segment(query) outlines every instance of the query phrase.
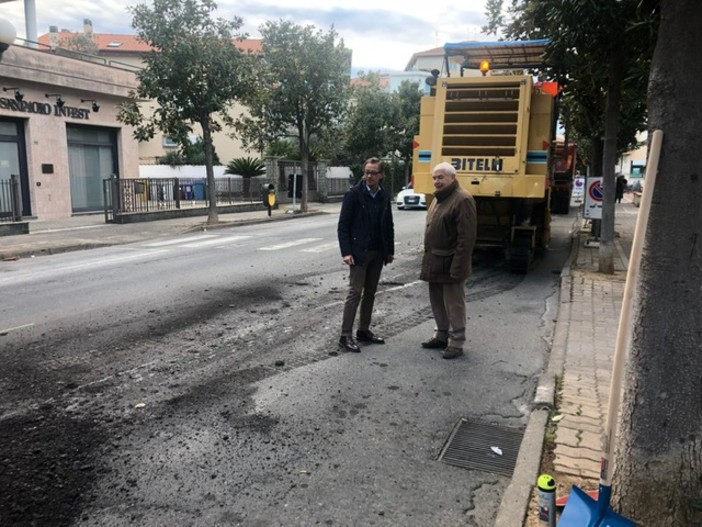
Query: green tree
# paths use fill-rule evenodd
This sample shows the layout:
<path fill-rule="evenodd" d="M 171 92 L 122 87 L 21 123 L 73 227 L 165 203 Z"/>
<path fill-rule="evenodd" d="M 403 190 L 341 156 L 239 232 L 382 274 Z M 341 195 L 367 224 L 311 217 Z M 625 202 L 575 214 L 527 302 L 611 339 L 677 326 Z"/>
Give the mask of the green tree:
<path fill-rule="evenodd" d="M 333 28 L 326 33 L 311 26 L 300 26 L 283 20 L 275 22 L 266 22 L 259 28 L 263 39 L 262 52 L 263 58 L 257 62 L 256 88 L 246 101 L 250 114 L 239 119 L 237 128 L 241 133 L 245 144 L 260 147 L 280 138 L 293 137 L 299 144 L 302 172 L 307 176 L 313 139 L 323 134 L 340 121 L 347 107 L 350 73 L 350 53 L 344 45 Z M 307 212 L 308 177 L 303 177 L 301 212 Z"/>
<path fill-rule="evenodd" d="M 267 156 L 279 157 L 279 158 L 291 160 L 299 160 L 300 158 L 299 145 L 288 138 L 282 138 L 271 142 L 266 148 L 265 152 Z"/>
<path fill-rule="evenodd" d="M 153 49 L 144 56 L 145 67 L 138 72 L 139 86 L 131 100 L 121 106 L 118 116 L 118 120 L 135 127 L 135 137 L 140 140 L 150 140 L 158 129 L 182 144 L 186 142 L 193 125 L 199 125 L 202 131 L 209 202 L 208 223 L 217 223 L 216 186 L 214 176 L 212 134 L 221 130 L 221 123 L 233 124 L 227 110 L 252 89 L 250 59 L 236 47 L 233 40 L 244 36 L 236 33 L 242 25 L 242 20 L 236 16 L 231 20 L 213 19 L 212 14 L 216 7 L 212 0 L 153 0 L 153 7 L 142 4 L 130 8 L 133 18 L 132 24 L 141 40 Z M 138 99 L 153 99 L 158 105 L 154 114 L 147 118 L 140 112 Z"/>
<path fill-rule="evenodd" d="M 633 331 L 629 352 L 619 438 L 615 462 L 614 489 L 621 489 L 617 494 L 619 511 L 643 526 L 669 527 L 702 525 L 702 340 L 702 244 L 702 183 L 698 159 L 699 129 L 696 117 L 702 113 L 702 63 L 699 59 L 702 37 L 691 22 L 702 20 L 702 3 L 697 0 L 661 0 L 660 25 L 650 75 L 648 106 L 649 131 L 662 130 L 663 138 L 655 187 L 646 186 L 646 192 L 653 191 L 648 226 L 643 244 L 639 280 L 634 294 Z"/>
<path fill-rule="evenodd" d="M 645 127 L 645 98 L 646 82 L 655 36 L 656 12 L 656 0 L 610 0 L 599 2 L 580 0 L 565 0 L 558 2 L 547 0 L 512 0 L 509 11 L 512 18 L 506 23 L 502 20 L 501 0 L 491 0 L 487 6 L 490 19 L 486 29 L 493 32 L 501 25 L 507 38 L 516 39 L 547 38 L 551 40 L 546 53 L 546 64 L 540 73 L 558 81 L 564 88 L 566 94 L 563 99 L 564 123 L 575 128 L 571 135 L 578 137 L 585 151 L 589 152 L 593 176 L 603 176 L 605 193 L 599 254 L 599 271 L 612 274 L 614 270 L 614 212 L 615 168 L 617 157 L 623 146 L 635 144 L 635 132 Z"/>
<path fill-rule="evenodd" d="M 165 155 L 158 158 L 158 164 L 163 165 L 177 166 L 182 165 L 205 165 L 206 161 L 204 146 L 204 142 L 200 136 L 194 142 L 187 140 L 185 145 L 181 146 L 178 151 L 173 152 L 169 152 Z M 212 157 L 213 155 L 213 165 L 220 165 L 221 163 L 213 145 Z"/>
<path fill-rule="evenodd" d="M 250 182 L 251 178 L 265 174 L 266 170 L 266 164 L 260 159 L 256 159 L 249 157 L 235 158 L 229 162 L 225 171 L 226 174 L 240 175 L 243 179 L 243 195 L 250 197 Z"/>
<path fill-rule="evenodd" d="M 414 138 L 419 132 L 420 103 L 422 95 L 418 83 L 405 80 L 401 84 L 397 91 L 393 93 L 393 98 L 397 108 L 397 117 L 394 122 L 392 142 L 393 154 L 402 163 L 404 171 L 404 184 L 409 183 L 410 172 L 414 149 Z"/>
<path fill-rule="evenodd" d="M 352 91 L 353 97 L 342 134 L 344 138 L 342 152 L 337 158 L 338 163 L 350 166 L 355 173 L 360 174 L 364 160 L 372 156 L 379 156 L 388 162 L 389 170 L 383 185 L 394 193 L 396 187 L 408 183 L 413 152 L 413 137 L 418 133 L 421 93 L 416 82 L 403 81 L 397 91 L 389 93 L 382 89 L 377 74 L 359 74 L 363 83 L 356 86 Z"/>
<path fill-rule="evenodd" d="M 75 33 L 68 37 L 62 38 L 59 44 L 60 48 L 67 50 L 74 51 L 84 54 L 97 55 L 99 51 L 99 47 L 90 35 L 83 33 Z"/>
<path fill-rule="evenodd" d="M 391 124 L 397 113 L 391 94 L 383 91 L 379 83 L 379 79 L 371 74 L 370 76 L 362 75 L 358 77 L 364 82 L 355 86 L 352 90 L 352 98 L 347 118 L 344 124 L 343 141 L 346 157 L 345 164 L 362 166 L 363 161 L 371 156 L 384 157 L 392 150 Z"/>

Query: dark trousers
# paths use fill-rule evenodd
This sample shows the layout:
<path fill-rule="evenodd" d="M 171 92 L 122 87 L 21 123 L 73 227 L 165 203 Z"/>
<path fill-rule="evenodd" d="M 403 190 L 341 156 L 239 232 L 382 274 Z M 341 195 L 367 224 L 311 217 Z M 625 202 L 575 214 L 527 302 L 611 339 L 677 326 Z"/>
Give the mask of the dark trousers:
<path fill-rule="evenodd" d="M 434 337 L 441 341 L 448 342 L 449 346 L 460 348 L 464 346 L 465 338 L 466 308 L 465 303 L 465 280 L 457 283 L 429 283 L 429 292 L 430 302 L 436 325 Z"/>
<path fill-rule="evenodd" d="M 358 330 L 369 330 L 376 292 L 384 262 L 379 251 L 368 251 L 365 264 L 350 266 L 349 277 L 349 288 L 344 306 L 341 336 L 351 337 L 353 332 L 353 325 L 359 303 L 361 303 Z"/>

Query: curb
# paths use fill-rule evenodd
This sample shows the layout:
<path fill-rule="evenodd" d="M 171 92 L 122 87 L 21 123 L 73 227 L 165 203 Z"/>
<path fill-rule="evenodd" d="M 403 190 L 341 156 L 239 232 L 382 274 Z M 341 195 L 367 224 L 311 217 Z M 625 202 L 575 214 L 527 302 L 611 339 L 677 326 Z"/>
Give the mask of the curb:
<path fill-rule="evenodd" d="M 547 423 L 549 412 L 544 408 L 537 408 L 530 416 L 519 451 L 512 479 L 503 496 L 494 525 L 494 527 L 515 527 L 523 525 L 540 465 L 544 436 L 544 431 Z"/>
<path fill-rule="evenodd" d="M 129 243 L 129 240 L 124 242 L 108 242 L 100 243 L 96 242 L 84 243 L 76 243 L 42 248 L 28 249 L 5 253 L 0 253 L 0 261 L 9 261 L 17 259 L 57 254 L 76 251 L 100 248 Z"/>
<path fill-rule="evenodd" d="M 522 526 L 526 519 L 533 491 L 538 475 L 542 454 L 545 430 L 548 423 L 549 412 L 555 406 L 555 395 L 556 377 L 562 373 L 565 358 L 567 330 L 571 314 L 570 294 L 572 281 L 571 268 L 577 257 L 579 249 L 578 239 L 579 229 L 574 228 L 580 218 L 576 216 L 571 236 L 571 245 L 568 258 L 562 270 L 560 280 L 558 314 L 548 364 L 544 372 L 540 376 L 532 406 L 533 410 L 529 418 L 519 451 L 511 481 L 504 493 L 493 527 L 511 527 Z"/>

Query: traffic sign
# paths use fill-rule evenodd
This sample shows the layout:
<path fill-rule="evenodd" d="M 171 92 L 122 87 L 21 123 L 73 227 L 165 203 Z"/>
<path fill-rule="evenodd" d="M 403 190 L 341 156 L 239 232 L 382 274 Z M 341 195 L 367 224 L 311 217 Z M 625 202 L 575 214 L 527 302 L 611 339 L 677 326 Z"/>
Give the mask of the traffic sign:
<path fill-rule="evenodd" d="M 588 191 L 590 198 L 596 202 L 602 202 L 604 195 L 602 184 L 602 180 L 598 178 L 588 184 Z"/>
<path fill-rule="evenodd" d="M 585 196 L 584 213 L 584 217 L 588 219 L 602 219 L 602 205 L 604 194 L 602 184 L 602 178 L 595 178 L 587 177 L 586 184 L 587 191 Z"/>

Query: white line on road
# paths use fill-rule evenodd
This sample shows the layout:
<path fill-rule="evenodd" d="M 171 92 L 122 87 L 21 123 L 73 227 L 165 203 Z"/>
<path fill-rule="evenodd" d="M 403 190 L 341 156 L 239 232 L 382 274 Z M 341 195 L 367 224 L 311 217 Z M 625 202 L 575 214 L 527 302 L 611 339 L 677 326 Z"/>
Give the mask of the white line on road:
<path fill-rule="evenodd" d="M 273 251 L 292 247 L 304 244 L 321 240 L 323 238 L 304 238 L 292 241 L 276 245 L 265 247 L 259 248 L 259 250 L 264 251 Z"/>
<path fill-rule="evenodd" d="M 18 330 L 29 328 L 34 326 L 36 324 L 32 323 L 28 323 L 28 324 L 2 329 L 0 329 L 0 336 L 4 336 L 8 334 L 9 332 L 14 331 L 20 331 Z"/>
<path fill-rule="evenodd" d="M 251 236 L 234 235 L 236 236 L 222 237 L 217 237 L 213 239 L 205 240 L 199 242 L 182 244 L 178 247 L 195 248 L 208 246 L 215 245 L 226 245 L 232 242 L 239 241 L 251 238 Z"/>
<path fill-rule="evenodd" d="M 216 237 L 216 235 L 209 234 L 211 235 L 202 235 L 194 236 L 183 238 L 145 244 L 143 246 L 150 247 L 158 247 L 178 244 L 191 241 L 202 240 L 208 238 Z"/>
<path fill-rule="evenodd" d="M 309 248 L 303 249 L 302 248 L 301 252 L 316 253 L 320 253 L 329 250 L 334 249 L 339 247 L 338 242 L 333 242 L 331 243 L 324 244 Z"/>
<path fill-rule="evenodd" d="M 134 260 L 143 260 L 157 256 L 168 251 L 167 249 L 158 249 L 148 252 L 142 252 L 108 258 L 103 258 L 75 264 L 43 269 L 33 269 L 24 271 L 22 275 L 14 274 L 10 276 L 0 278 L 0 286 L 10 284 L 15 285 L 22 282 L 42 280 L 63 273 L 90 268 L 98 268 Z"/>

